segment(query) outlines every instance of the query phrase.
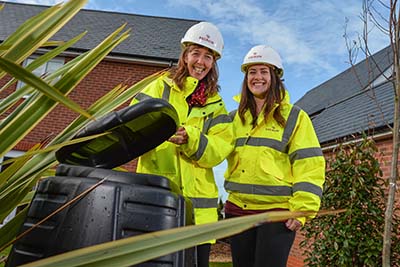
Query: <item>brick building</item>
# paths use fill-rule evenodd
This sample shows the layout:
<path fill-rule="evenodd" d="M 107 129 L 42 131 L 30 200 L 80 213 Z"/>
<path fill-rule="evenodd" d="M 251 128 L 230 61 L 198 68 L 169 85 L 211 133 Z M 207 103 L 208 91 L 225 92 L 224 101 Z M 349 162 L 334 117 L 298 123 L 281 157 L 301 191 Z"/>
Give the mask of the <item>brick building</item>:
<path fill-rule="evenodd" d="M 131 36 L 114 49 L 71 93 L 70 97 L 82 107 L 86 108 L 98 98 L 120 83 L 130 85 L 153 73 L 163 69 L 177 62 L 181 50 L 179 42 L 187 29 L 198 21 L 89 10 L 81 10 L 71 21 L 53 37 L 57 40 L 68 40 L 87 30 L 86 36 L 60 56 L 49 62 L 38 71 L 38 76 L 52 69 L 71 60 L 82 53 L 94 47 L 109 34 L 125 23 L 132 29 Z M 385 152 L 382 167 L 385 177 L 389 177 L 392 145 L 389 125 L 393 123 L 393 89 L 391 83 L 386 81 L 380 70 L 383 70 L 389 78 L 391 74 L 391 51 L 389 46 L 374 55 L 374 61 L 363 61 L 311 90 L 296 103 L 311 116 L 319 139 L 324 151 L 329 154 L 331 147 L 343 142 L 357 139 L 362 131 L 367 131 L 376 139 L 380 151 Z M 5 158 L 17 156 L 45 138 L 56 134 L 75 118 L 76 114 L 62 106 L 58 106 L 22 141 Z M 0 41 L 4 40 L 23 22 L 48 7 L 44 6 L 12 3 L 6 2 L 0 17 Z M 288 267 L 303 266 L 303 259 L 298 245 L 302 237 L 298 235 L 291 253 Z M 21 84 L 17 84 L 0 93 L 0 100 L 12 91 L 17 89 Z M 4 85 L 11 77 L 0 80 L 0 87 Z M 37 55 L 43 54 L 47 50 L 38 50 Z M 134 169 L 132 162 L 128 167 Z M 379 69 L 374 63 L 378 63 Z"/>

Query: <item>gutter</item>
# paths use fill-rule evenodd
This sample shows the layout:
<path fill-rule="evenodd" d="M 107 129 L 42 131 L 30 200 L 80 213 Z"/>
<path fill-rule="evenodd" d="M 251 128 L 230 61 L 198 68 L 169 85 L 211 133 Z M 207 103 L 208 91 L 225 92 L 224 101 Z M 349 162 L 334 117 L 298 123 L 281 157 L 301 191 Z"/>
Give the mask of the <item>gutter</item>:
<path fill-rule="evenodd" d="M 340 145 L 346 145 L 354 143 L 358 143 L 362 141 L 364 139 L 362 138 L 358 138 L 342 143 L 338 143 L 334 145 L 331 145 L 326 147 L 322 147 L 322 152 L 328 152 L 336 148 Z M 392 134 L 391 130 L 386 132 L 375 135 L 366 137 L 369 139 L 373 139 L 375 141 L 377 141 L 392 138 Z"/>
<path fill-rule="evenodd" d="M 114 56 L 116 55 L 108 55 L 104 58 L 110 61 L 125 63 L 138 64 L 152 66 L 158 66 L 167 68 L 177 64 L 177 60 L 175 61 L 171 59 L 160 60 L 154 59 L 146 59 L 138 57 Z M 82 52 L 66 51 L 65 51 L 57 56 L 65 56 L 74 57 L 78 56 L 82 54 Z M 44 49 L 38 49 L 35 53 L 43 54 L 49 51 L 50 50 Z"/>

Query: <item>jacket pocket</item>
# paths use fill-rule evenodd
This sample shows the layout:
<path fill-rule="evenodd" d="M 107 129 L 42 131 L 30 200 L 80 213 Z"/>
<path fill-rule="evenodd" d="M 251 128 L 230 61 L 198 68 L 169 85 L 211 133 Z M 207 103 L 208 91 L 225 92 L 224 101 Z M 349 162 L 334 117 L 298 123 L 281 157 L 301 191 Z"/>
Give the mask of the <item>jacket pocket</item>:
<path fill-rule="evenodd" d="M 263 173 L 276 179 L 282 181 L 289 182 L 288 172 L 290 172 L 290 165 L 287 164 L 288 159 L 286 155 L 282 153 L 273 151 L 272 149 L 265 149 L 258 157 L 259 164 L 260 168 Z"/>

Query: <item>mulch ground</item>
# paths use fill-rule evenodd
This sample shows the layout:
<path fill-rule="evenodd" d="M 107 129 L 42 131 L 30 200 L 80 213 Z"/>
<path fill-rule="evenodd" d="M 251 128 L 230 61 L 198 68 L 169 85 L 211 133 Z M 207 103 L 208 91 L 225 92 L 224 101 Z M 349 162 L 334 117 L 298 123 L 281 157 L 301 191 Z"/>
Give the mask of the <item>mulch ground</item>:
<path fill-rule="evenodd" d="M 211 247 L 210 256 L 210 262 L 230 262 L 232 261 L 231 256 L 230 244 L 222 241 L 217 241 L 217 243 L 212 245 Z"/>

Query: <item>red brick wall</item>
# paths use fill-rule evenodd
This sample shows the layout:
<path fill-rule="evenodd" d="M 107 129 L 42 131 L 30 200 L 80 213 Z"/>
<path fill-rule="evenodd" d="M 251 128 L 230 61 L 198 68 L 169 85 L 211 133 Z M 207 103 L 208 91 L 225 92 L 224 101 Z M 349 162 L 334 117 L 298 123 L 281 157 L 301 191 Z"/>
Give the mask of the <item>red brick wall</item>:
<path fill-rule="evenodd" d="M 289 267 L 297 267 L 304 266 L 304 257 L 302 256 L 303 250 L 304 249 L 300 248 L 300 243 L 304 238 L 300 231 L 298 233 L 297 231 L 295 240 L 291 250 L 287 265 Z"/>
<path fill-rule="evenodd" d="M 85 79 L 81 81 L 79 85 L 70 93 L 69 97 L 84 108 L 88 108 L 95 101 L 119 84 L 131 85 L 137 82 L 147 76 L 163 69 L 162 67 L 148 66 L 136 64 L 103 60 L 102 62 L 97 65 Z M 59 105 L 51 112 L 14 148 L 17 150 L 21 150 L 25 151 L 37 143 L 42 141 L 49 136 L 53 137 L 74 120 L 78 115 L 61 105 Z M 15 85 L 0 93 L 0 99 L 11 93 L 15 89 Z M 135 163 L 133 162 L 124 166 L 130 170 L 135 170 Z M 0 86 L 5 84 L 10 78 L 6 77 L 0 81 Z M 66 61 L 72 60 L 67 58 Z"/>
<path fill-rule="evenodd" d="M 380 166 L 383 173 L 383 177 L 387 178 L 390 177 L 390 173 L 392 153 L 392 140 L 393 139 L 389 138 L 382 139 L 376 140 L 377 145 L 378 149 L 376 156 L 379 160 L 381 162 Z M 304 249 L 299 247 L 299 243 L 305 238 L 301 233 L 297 233 L 295 241 L 292 247 L 288 262 L 288 267 L 301 267 L 305 266 L 304 262 L 304 258 L 302 255 Z M 400 206 L 400 192 L 398 189 L 396 196 L 397 201 L 397 205 Z M 330 152 L 324 153 L 325 157 L 330 157 Z M 398 183 L 398 188 L 400 188 L 400 180 Z"/>

